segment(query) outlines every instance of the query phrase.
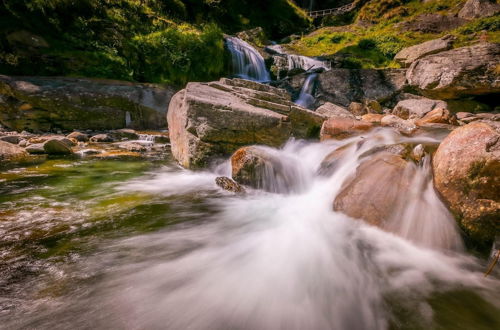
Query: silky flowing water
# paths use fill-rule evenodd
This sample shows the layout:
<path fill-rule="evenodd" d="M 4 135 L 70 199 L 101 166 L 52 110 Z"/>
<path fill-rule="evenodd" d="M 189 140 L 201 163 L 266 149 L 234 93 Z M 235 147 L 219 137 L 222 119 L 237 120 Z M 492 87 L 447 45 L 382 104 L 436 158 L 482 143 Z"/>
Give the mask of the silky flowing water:
<path fill-rule="evenodd" d="M 403 142 L 437 144 L 443 137 L 435 134 L 407 138 L 382 129 L 369 134 L 341 141 L 313 142 L 291 140 L 282 148 L 270 150 L 279 156 L 290 180 L 276 182 L 275 193 L 249 189 L 247 195 L 237 196 L 219 189 L 213 179 L 230 173 L 229 163 L 225 161 L 207 171 L 188 171 L 177 166 L 167 151 L 161 158 L 105 160 L 80 158 L 54 159 L 38 165 L 3 170 L 0 175 L 0 328 L 7 329 L 408 329 L 492 329 L 500 327 L 500 283 L 496 274 L 484 279 L 486 260 L 474 256 L 464 248 L 456 225 L 432 188 L 428 158 L 412 166 L 414 180 L 410 191 L 401 192 L 402 204 L 384 231 L 332 210 L 333 199 L 372 148 Z M 332 170 L 320 171 L 320 164 L 326 155 L 342 146 L 347 150 Z"/>

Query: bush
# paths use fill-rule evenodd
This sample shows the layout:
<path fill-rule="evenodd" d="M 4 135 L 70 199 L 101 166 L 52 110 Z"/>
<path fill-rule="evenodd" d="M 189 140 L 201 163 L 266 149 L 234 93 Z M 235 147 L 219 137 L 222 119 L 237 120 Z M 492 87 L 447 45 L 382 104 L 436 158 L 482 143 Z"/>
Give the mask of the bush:
<path fill-rule="evenodd" d="M 375 40 L 368 38 L 364 38 L 366 39 L 361 39 L 357 44 L 360 49 L 367 50 L 373 49 L 375 48 L 377 44 L 376 44 Z"/>
<path fill-rule="evenodd" d="M 491 32 L 500 30 L 500 16 L 496 16 L 490 17 L 475 20 L 457 29 L 456 32 L 459 34 L 470 34 L 478 32 L 485 30 Z"/>

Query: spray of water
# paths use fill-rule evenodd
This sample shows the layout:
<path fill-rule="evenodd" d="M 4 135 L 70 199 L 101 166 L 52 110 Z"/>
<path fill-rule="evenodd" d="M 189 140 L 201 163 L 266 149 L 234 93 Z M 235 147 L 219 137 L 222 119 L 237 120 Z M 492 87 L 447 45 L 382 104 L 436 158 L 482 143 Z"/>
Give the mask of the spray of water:
<path fill-rule="evenodd" d="M 317 79 L 317 74 L 309 74 L 305 80 L 300 92 L 299 96 L 295 102 L 295 104 L 299 105 L 305 108 L 309 108 L 313 106 L 315 102 L 315 99 L 313 95 L 314 93 L 315 84 Z"/>

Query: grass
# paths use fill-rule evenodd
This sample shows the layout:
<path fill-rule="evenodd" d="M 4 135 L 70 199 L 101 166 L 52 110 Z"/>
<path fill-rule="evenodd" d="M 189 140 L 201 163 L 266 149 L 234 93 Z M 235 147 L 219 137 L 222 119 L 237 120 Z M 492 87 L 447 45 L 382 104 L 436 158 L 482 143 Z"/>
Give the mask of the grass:
<path fill-rule="evenodd" d="M 397 63 L 393 61 L 394 55 L 401 49 L 449 34 L 455 35 L 457 39 L 455 47 L 470 45 L 478 40 L 480 32 L 486 30 L 487 40 L 491 42 L 500 42 L 500 15 L 471 21 L 457 29 L 438 34 L 404 31 L 398 27 L 400 23 L 411 20 L 422 14 L 441 14 L 445 15 L 456 14 L 466 0 L 437 0 L 424 3 L 417 0 L 371 0 L 358 12 L 355 23 L 349 25 L 332 27 L 326 26 L 304 36 L 300 39 L 285 46 L 292 51 L 307 56 L 329 56 L 342 55 L 344 67 L 353 68 L 373 68 L 400 67 Z M 359 24 L 362 20 L 365 24 Z"/>

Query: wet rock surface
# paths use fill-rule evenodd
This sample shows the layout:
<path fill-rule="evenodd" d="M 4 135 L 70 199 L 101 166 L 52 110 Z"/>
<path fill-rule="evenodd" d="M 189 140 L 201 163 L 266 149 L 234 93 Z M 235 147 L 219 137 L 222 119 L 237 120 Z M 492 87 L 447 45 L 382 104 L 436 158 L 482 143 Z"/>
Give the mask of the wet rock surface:
<path fill-rule="evenodd" d="M 330 118 L 323 123 L 320 134 L 320 138 L 322 141 L 330 139 L 343 139 L 348 137 L 365 133 L 372 129 L 374 127 L 370 122 L 360 121 L 353 119 L 338 117 L 334 117 Z"/>
<path fill-rule="evenodd" d="M 496 122 L 481 121 L 472 123 L 456 129 L 445 138 L 437 150 L 433 160 L 434 180 L 435 186 L 457 218 L 462 228 L 473 237 L 481 241 L 491 240 L 500 229 L 500 125 Z"/>

